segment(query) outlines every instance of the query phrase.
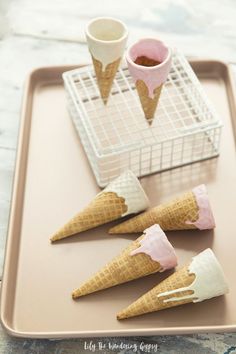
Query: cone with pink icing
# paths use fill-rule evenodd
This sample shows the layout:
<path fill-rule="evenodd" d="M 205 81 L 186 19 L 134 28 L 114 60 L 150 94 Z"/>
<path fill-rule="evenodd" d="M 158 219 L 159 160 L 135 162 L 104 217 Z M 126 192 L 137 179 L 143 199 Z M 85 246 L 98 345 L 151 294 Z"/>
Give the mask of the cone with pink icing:
<path fill-rule="evenodd" d="M 131 75 L 134 81 L 146 119 L 150 125 L 152 124 L 161 93 L 162 88 L 167 78 L 171 65 L 171 51 L 162 41 L 152 38 L 140 40 L 129 48 L 126 55 L 127 64 Z"/>
<path fill-rule="evenodd" d="M 118 255 L 114 258 L 77 289 L 73 291 L 72 296 L 74 299 L 85 295 L 105 289 L 139 278 L 143 277 L 156 272 L 162 272 L 168 269 L 174 268 L 177 264 L 177 258 L 174 250 L 163 231 L 161 229 L 159 225 L 154 225 L 143 232 L 143 235 L 131 243 Z"/>
<path fill-rule="evenodd" d="M 141 232 L 155 223 L 159 224 L 163 230 L 168 231 L 175 230 L 196 229 L 203 230 L 215 228 L 215 223 L 209 200 L 206 187 L 205 185 L 200 185 L 176 198 L 164 204 L 152 208 L 141 214 L 113 227 L 109 231 L 110 234 L 118 234 L 137 233 Z"/>
<path fill-rule="evenodd" d="M 167 278 L 126 308 L 116 315 L 119 320 L 165 309 L 190 303 L 196 303 L 222 295 L 226 294 L 229 290 L 222 268 L 215 256 L 212 250 L 208 248 L 193 258 L 191 262 Z"/>
<path fill-rule="evenodd" d="M 99 17 L 101 18 L 96 18 L 89 22 L 86 28 L 86 35 L 88 46 L 92 59 L 97 81 L 98 87 L 104 104 L 107 103 L 114 79 L 124 52 L 128 35 L 128 31 L 124 23 L 116 19 L 108 17 Z"/>

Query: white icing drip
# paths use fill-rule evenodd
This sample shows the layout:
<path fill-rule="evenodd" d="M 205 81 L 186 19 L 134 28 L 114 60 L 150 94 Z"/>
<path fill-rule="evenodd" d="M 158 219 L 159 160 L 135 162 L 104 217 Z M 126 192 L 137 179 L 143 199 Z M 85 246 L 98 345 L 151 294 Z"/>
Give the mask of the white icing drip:
<path fill-rule="evenodd" d="M 102 192 L 112 192 L 116 193 L 119 197 L 123 197 L 128 208 L 127 212 L 121 215 L 124 216 L 132 213 L 136 213 L 141 211 L 145 209 L 149 206 L 149 201 L 139 181 L 132 171 L 128 170 L 122 174 L 108 185 Z"/>
<path fill-rule="evenodd" d="M 114 62 L 120 58 L 122 58 L 125 48 L 128 35 L 128 31 L 125 25 L 121 21 L 111 18 L 96 18 L 89 23 L 86 30 L 86 36 L 89 49 L 90 53 L 94 58 L 102 63 L 102 70 L 105 71 L 107 65 Z"/>
<path fill-rule="evenodd" d="M 193 291 L 193 294 L 187 295 L 180 297 L 176 297 L 174 296 L 168 299 L 164 299 L 163 302 L 177 301 L 181 301 L 187 299 L 192 299 L 193 302 L 200 302 L 207 299 L 218 296 L 222 295 L 228 292 L 228 286 L 226 282 L 224 274 L 222 269 L 212 250 L 208 248 L 193 258 L 188 268 L 190 274 L 195 274 L 195 278 L 193 282 L 188 286 L 164 292 L 157 295 L 159 297 L 168 296 L 172 294 L 177 294 L 184 291 Z"/>

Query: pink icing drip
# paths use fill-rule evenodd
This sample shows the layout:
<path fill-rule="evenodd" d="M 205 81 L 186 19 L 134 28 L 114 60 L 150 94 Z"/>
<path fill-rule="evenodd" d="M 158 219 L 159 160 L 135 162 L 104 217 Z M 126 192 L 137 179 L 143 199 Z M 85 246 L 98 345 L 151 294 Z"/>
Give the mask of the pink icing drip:
<path fill-rule="evenodd" d="M 144 81 L 148 88 L 149 97 L 153 98 L 154 96 L 153 90 L 158 87 L 166 81 L 171 65 L 171 53 L 169 48 L 164 45 L 164 43 L 156 39 L 142 39 L 128 49 L 126 56 L 128 66 L 130 73 L 135 83 L 138 79 Z M 145 56 L 151 59 L 161 62 L 161 64 L 151 67 L 147 67 L 135 64 L 134 61 L 140 56 Z"/>
<path fill-rule="evenodd" d="M 139 253 L 145 253 L 150 256 L 153 261 L 159 262 L 162 268 L 161 272 L 174 267 L 177 265 L 177 258 L 174 249 L 168 240 L 165 234 L 159 225 L 155 224 L 148 228 L 144 232 L 144 238 L 140 242 L 140 247 L 134 250 L 130 254 L 131 256 L 135 255 Z"/>
<path fill-rule="evenodd" d="M 197 204 L 199 208 L 199 216 L 198 220 L 194 222 L 188 221 L 185 222 L 188 224 L 192 224 L 196 226 L 199 230 L 211 229 L 215 227 L 215 222 L 211 208 L 208 197 L 206 188 L 207 187 L 203 184 L 196 187 L 192 190 L 196 198 Z"/>

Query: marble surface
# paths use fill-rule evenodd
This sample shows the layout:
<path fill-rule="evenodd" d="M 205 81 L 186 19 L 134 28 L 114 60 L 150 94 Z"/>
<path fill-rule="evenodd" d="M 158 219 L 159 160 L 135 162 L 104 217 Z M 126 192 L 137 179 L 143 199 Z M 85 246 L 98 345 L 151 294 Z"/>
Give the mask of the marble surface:
<path fill-rule="evenodd" d="M 19 121 L 19 115 L 23 84 L 28 72 L 32 69 L 39 66 L 82 63 L 90 60 L 88 52 L 85 44 L 83 31 L 85 23 L 94 16 L 115 16 L 125 21 L 130 30 L 129 43 L 140 37 L 157 35 L 161 37 L 171 45 L 179 48 L 187 55 L 221 59 L 231 63 L 236 62 L 236 5 L 235 0 L 226 0 L 220 3 L 213 0 L 207 0 L 199 2 L 192 0 L 149 0 L 145 1 L 137 0 L 116 1 L 104 0 L 57 0 L 52 1 L 44 0 L 39 1 L 25 0 L 0 0 L 0 90 L 1 94 L 0 105 L 0 277 L 2 273 L 5 241 L 10 204 Z M 236 334 L 210 334 L 187 336 L 166 336 L 139 338 L 128 338 L 84 339 L 64 341 L 29 340 L 10 338 L 0 328 L 0 353 L 87 353 L 91 352 L 110 353 L 143 353 L 147 350 L 154 350 L 148 352 L 169 353 L 236 353 Z M 147 348 L 140 346 L 142 342 L 155 346 Z M 103 349 L 99 350 L 99 341 L 104 345 Z"/>
<path fill-rule="evenodd" d="M 0 331 L 0 353 L 3 354 L 52 354 L 88 354 L 92 353 L 107 354 L 113 353 L 122 354 L 141 354 L 145 353 L 172 354 L 236 354 L 235 336 L 231 334 L 220 334 L 181 336 L 166 336 L 144 337 L 97 338 L 76 339 L 55 341 L 43 340 L 30 340 L 10 338 Z"/>

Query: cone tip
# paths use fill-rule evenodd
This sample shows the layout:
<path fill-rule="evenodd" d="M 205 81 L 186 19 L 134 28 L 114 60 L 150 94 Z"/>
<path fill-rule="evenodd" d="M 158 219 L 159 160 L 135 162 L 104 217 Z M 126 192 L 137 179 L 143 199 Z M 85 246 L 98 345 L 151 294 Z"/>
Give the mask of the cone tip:
<path fill-rule="evenodd" d="M 51 243 L 55 243 L 54 242 L 59 240 L 67 236 L 63 236 L 57 233 L 53 235 L 50 239 Z"/>
<path fill-rule="evenodd" d="M 50 240 L 52 243 L 56 241 L 63 240 L 61 239 L 67 238 L 76 234 L 71 233 L 69 234 L 63 231 L 59 231 L 53 235 L 50 239 Z"/>
<path fill-rule="evenodd" d="M 57 237 L 55 235 L 51 237 L 50 240 L 51 243 L 55 242 L 57 239 Z"/>
<path fill-rule="evenodd" d="M 102 98 L 104 105 L 107 105 L 108 101 L 108 97 L 104 98 L 103 96 Z"/>
<path fill-rule="evenodd" d="M 122 320 L 127 318 L 127 317 L 123 311 L 122 311 L 118 313 L 116 317 L 117 317 L 117 320 Z"/>
<path fill-rule="evenodd" d="M 117 232 L 115 231 L 116 229 L 117 228 L 113 227 L 109 229 L 108 232 L 110 234 L 114 234 Z"/>
<path fill-rule="evenodd" d="M 74 299 L 74 300 L 78 298 L 79 296 L 80 298 L 80 293 L 79 295 L 78 290 L 76 290 L 72 292 L 72 299 Z"/>
<path fill-rule="evenodd" d="M 153 120 L 153 118 L 149 119 L 151 118 L 147 118 L 147 123 L 148 121 L 149 126 L 152 126 Z"/>

